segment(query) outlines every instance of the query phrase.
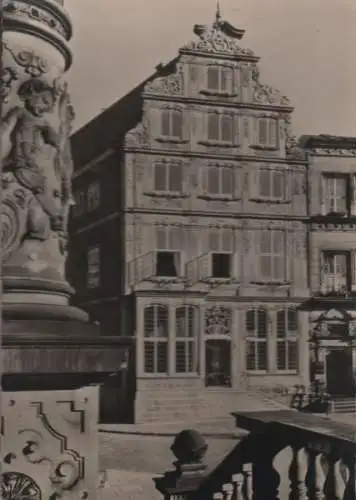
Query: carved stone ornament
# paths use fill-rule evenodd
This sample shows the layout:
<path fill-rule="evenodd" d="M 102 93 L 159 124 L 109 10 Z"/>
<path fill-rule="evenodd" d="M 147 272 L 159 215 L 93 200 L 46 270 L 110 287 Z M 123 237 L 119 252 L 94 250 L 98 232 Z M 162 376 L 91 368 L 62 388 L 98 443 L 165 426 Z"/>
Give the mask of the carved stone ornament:
<path fill-rule="evenodd" d="M 37 22 L 41 23 L 59 33 L 61 36 L 66 37 L 68 36 L 68 31 L 64 29 L 62 24 L 55 15 L 47 10 L 40 7 L 38 5 L 34 6 L 24 1 L 15 1 L 5 0 L 3 8 L 4 12 L 9 15 L 15 15 L 19 18 L 24 17 Z"/>
<path fill-rule="evenodd" d="M 74 114 L 65 85 L 55 81 L 51 84 L 36 77 L 22 82 L 17 93 L 23 106 L 15 106 L 6 112 L 0 123 L 0 131 L 2 139 L 1 159 L 3 167 L 1 178 L 3 191 L 2 196 L 2 235 L 3 263 L 29 241 L 46 242 L 56 233 L 61 254 L 64 254 L 69 207 L 72 203 L 71 180 L 73 168 L 69 143 L 69 137 Z M 51 123 L 51 114 L 55 112 L 59 113 L 60 125 L 56 126 Z M 26 61 L 34 61 L 29 57 Z"/>
<path fill-rule="evenodd" d="M 183 73 L 180 69 L 177 73 L 173 74 L 163 77 L 159 77 L 146 84 L 144 91 L 146 93 L 162 95 L 183 95 Z"/>
<path fill-rule="evenodd" d="M 36 78 L 41 76 L 49 71 L 49 65 L 46 60 L 36 54 L 32 51 L 27 50 L 23 50 L 16 53 L 9 46 L 6 42 L 3 42 L 3 49 L 9 51 L 16 63 L 21 66 L 28 75 Z"/>
<path fill-rule="evenodd" d="M 232 313 L 231 309 L 221 306 L 214 306 L 205 310 L 205 335 L 231 335 L 232 317 Z"/>
<path fill-rule="evenodd" d="M 13 82 L 19 79 L 18 72 L 13 68 L 9 67 L 5 67 L 0 69 L 0 102 L 7 103 L 12 87 Z"/>
<path fill-rule="evenodd" d="M 307 150 L 315 155 L 326 156 L 341 156 L 352 157 L 356 156 L 356 149 L 351 149 L 331 148 L 311 148 Z"/>
<path fill-rule="evenodd" d="M 2 500 L 42 500 L 42 495 L 39 487 L 33 479 L 27 475 L 19 472 L 7 472 L 2 474 L 1 479 L 1 484 L 0 488 Z"/>
<path fill-rule="evenodd" d="M 238 40 L 234 37 L 228 35 L 224 29 L 225 23 L 221 23 L 217 22 L 211 27 L 203 25 L 195 25 L 194 30 L 200 39 L 191 41 L 184 45 L 181 50 L 185 51 L 199 52 L 211 54 L 218 54 L 223 53 L 232 56 L 247 56 L 255 58 L 253 51 L 249 49 L 243 48 L 239 45 Z"/>
<path fill-rule="evenodd" d="M 141 121 L 136 127 L 132 129 L 126 134 L 125 139 L 125 147 L 133 147 L 144 146 L 148 144 L 148 135 L 147 126 L 145 120 Z"/>
<path fill-rule="evenodd" d="M 268 85 L 265 85 L 260 82 L 260 74 L 259 69 L 256 65 L 252 72 L 253 88 L 253 101 L 254 101 L 260 104 L 278 105 L 283 106 L 289 106 L 290 102 L 289 98 L 281 94 L 279 90 Z"/>

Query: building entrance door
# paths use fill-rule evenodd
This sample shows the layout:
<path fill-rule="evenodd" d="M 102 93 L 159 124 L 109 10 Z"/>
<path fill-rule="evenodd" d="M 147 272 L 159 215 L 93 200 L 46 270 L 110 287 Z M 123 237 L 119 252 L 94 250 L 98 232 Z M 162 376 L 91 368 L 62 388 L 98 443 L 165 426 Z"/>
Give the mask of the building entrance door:
<path fill-rule="evenodd" d="M 231 387 L 231 344 L 230 340 L 224 339 L 217 340 L 206 340 L 206 386 L 223 386 Z"/>
<path fill-rule="evenodd" d="M 344 350 L 331 350 L 326 359 L 326 374 L 327 392 L 333 396 L 349 396 L 353 395 L 355 390 L 353 376 L 352 357 L 352 353 Z"/>

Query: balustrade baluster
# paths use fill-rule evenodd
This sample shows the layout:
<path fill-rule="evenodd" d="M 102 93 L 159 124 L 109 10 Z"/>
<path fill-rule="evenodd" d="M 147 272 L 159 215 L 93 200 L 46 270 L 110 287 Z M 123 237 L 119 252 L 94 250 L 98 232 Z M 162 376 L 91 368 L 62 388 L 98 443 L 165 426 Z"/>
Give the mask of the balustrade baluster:
<path fill-rule="evenodd" d="M 231 483 L 227 483 L 222 486 L 222 490 L 224 495 L 224 500 L 232 500 L 234 489 L 233 485 Z"/>
<path fill-rule="evenodd" d="M 350 471 L 346 464 L 344 464 L 342 460 L 338 459 L 334 464 L 333 471 L 334 475 L 335 495 L 336 500 L 344 500 L 345 491 L 349 481 L 350 477 Z"/>
<path fill-rule="evenodd" d="M 324 491 L 324 487 L 327 476 L 323 466 L 323 456 L 320 452 L 315 458 L 315 496 L 316 500 L 325 500 L 326 498 Z"/>
<path fill-rule="evenodd" d="M 290 466 L 293 460 L 293 451 L 291 447 L 287 446 L 280 451 L 274 458 L 273 463 L 273 468 L 277 473 L 279 477 L 279 483 L 277 487 L 277 498 L 281 498 L 284 499 L 289 493 L 290 488 L 289 473 Z"/>
<path fill-rule="evenodd" d="M 306 481 L 306 477 L 308 472 L 309 464 L 308 454 L 305 448 L 302 448 L 294 452 L 297 455 L 295 456 L 296 462 L 296 477 L 297 481 L 296 490 L 297 500 L 308 500 L 308 495 Z"/>
<path fill-rule="evenodd" d="M 245 477 L 246 493 L 246 500 L 252 500 L 253 498 L 253 490 L 252 469 L 252 464 L 244 464 L 243 467 L 243 473 Z"/>
<path fill-rule="evenodd" d="M 235 489 L 235 494 L 236 500 L 244 500 L 243 494 L 244 478 L 245 480 L 243 473 L 238 473 L 240 474 L 234 474 L 232 477 L 232 481 L 234 485 Z"/>

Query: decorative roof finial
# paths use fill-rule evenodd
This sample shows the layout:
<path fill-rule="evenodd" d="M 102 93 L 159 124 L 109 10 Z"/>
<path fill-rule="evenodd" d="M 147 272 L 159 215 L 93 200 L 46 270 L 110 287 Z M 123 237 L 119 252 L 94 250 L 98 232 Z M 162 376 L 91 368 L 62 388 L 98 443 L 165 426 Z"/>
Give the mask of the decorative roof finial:
<path fill-rule="evenodd" d="M 219 26 L 221 21 L 221 17 L 220 4 L 219 0 L 217 0 L 216 16 L 214 26 L 215 28 Z"/>

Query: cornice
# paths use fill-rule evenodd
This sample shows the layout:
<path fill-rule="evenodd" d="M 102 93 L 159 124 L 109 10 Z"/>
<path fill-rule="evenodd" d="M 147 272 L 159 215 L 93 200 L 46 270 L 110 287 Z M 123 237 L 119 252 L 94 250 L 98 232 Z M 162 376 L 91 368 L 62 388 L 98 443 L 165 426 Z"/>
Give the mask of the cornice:
<path fill-rule="evenodd" d="M 215 154 L 204 152 L 196 152 L 188 151 L 170 150 L 159 148 L 152 148 L 141 146 L 124 146 L 124 153 L 135 153 L 162 156 L 175 156 L 187 158 L 191 157 L 193 158 L 218 160 L 227 161 L 261 163 L 278 163 L 288 165 L 298 165 L 307 166 L 308 162 L 305 160 L 298 160 L 289 158 L 271 157 L 232 154 L 228 155 L 220 153 L 219 154 Z"/>
<path fill-rule="evenodd" d="M 273 111 L 280 113 L 292 113 L 295 108 L 291 106 L 272 104 L 260 104 L 252 102 L 248 102 L 230 101 L 222 99 L 217 100 L 205 98 L 198 98 L 181 95 L 159 95 L 148 92 L 142 92 L 141 96 L 147 101 L 160 101 L 184 104 L 193 104 L 203 106 L 211 106 L 232 107 L 238 109 Z"/>
<path fill-rule="evenodd" d="M 123 209 L 123 214 L 140 214 L 145 215 L 150 214 L 154 215 L 158 214 L 171 215 L 176 215 L 178 214 L 185 217 L 197 217 L 208 218 L 212 217 L 219 218 L 245 219 L 251 220 L 255 219 L 258 220 L 281 221 L 301 222 L 305 223 L 309 221 L 309 216 L 270 214 L 261 213 L 231 212 L 231 210 L 225 212 L 221 211 L 199 210 L 185 210 L 181 208 L 174 209 L 166 208 L 167 207 L 161 208 L 127 207 Z"/>
<path fill-rule="evenodd" d="M 59 35 L 58 35 L 52 30 L 44 26 L 39 23 L 26 20 L 27 21 L 21 21 L 14 16 L 10 16 L 6 15 L 3 25 L 3 31 L 13 31 L 22 33 L 42 39 L 56 48 L 63 56 L 65 60 L 65 70 L 69 69 L 72 63 L 72 53 L 65 39 Z"/>
<path fill-rule="evenodd" d="M 219 51 L 212 52 L 208 52 L 197 50 L 189 49 L 184 47 L 179 50 L 179 54 L 186 55 L 191 55 L 199 57 L 213 59 L 215 58 L 229 60 L 238 61 L 255 62 L 255 63 L 259 62 L 261 58 L 258 56 L 250 54 L 229 54 Z"/>

